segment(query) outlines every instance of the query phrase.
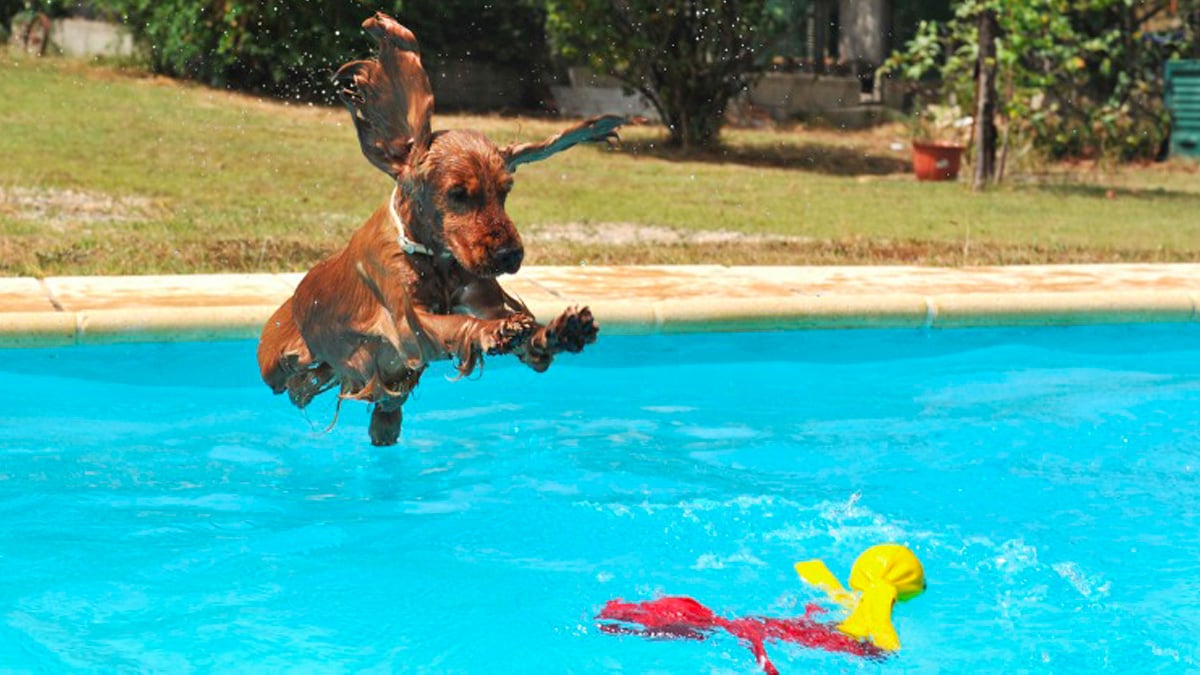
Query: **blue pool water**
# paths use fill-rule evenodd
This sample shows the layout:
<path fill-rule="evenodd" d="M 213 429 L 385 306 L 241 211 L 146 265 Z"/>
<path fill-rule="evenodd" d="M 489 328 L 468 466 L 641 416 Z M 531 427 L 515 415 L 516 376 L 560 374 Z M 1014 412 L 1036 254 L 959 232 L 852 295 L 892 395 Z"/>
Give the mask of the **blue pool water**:
<path fill-rule="evenodd" d="M 1200 667 L 1200 351 L 1200 331 L 1176 325 L 1011 330 L 818 332 L 660 337 L 605 337 L 581 356 L 562 358 L 544 376 L 495 358 L 480 379 L 450 382 L 450 367 L 432 370 L 408 405 L 401 446 L 381 449 L 367 444 L 365 405 L 348 403 L 331 433 L 333 398 L 324 396 L 304 416 L 258 382 L 252 342 L 0 351 L 0 671 L 153 670 L 508 672 L 759 672 L 748 651 L 726 635 L 704 642 L 660 642 L 601 634 L 592 618 L 607 599 L 690 595 L 725 615 L 794 615 L 818 596 L 794 577 L 794 561 L 822 557 L 843 579 L 858 552 L 883 540 L 908 543 L 924 561 L 930 590 L 896 610 L 903 651 L 883 664 L 777 644 L 767 649 L 782 671 L 1179 671 Z"/>

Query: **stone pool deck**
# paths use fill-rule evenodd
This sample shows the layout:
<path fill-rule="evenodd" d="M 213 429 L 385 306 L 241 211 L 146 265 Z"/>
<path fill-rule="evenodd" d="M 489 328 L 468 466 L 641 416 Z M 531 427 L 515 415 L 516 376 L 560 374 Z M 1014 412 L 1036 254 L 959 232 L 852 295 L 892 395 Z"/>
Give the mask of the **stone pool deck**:
<path fill-rule="evenodd" d="M 894 266 L 828 267 L 627 266 L 530 267 L 500 281 L 544 320 L 571 304 L 587 304 L 594 310 L 605 334 L 804 328 L 931 328 L 1010 325 L 1142 322 L 1188 322 L 1200 320 L 1200 264 L 1117 264 L 950 268 Z M 272 311 L 291 294 L 302 273 L 100 277 L 0 278 L 0 346 L 47 346 L 131 341 L 211 340 L 255 338 Z"/>

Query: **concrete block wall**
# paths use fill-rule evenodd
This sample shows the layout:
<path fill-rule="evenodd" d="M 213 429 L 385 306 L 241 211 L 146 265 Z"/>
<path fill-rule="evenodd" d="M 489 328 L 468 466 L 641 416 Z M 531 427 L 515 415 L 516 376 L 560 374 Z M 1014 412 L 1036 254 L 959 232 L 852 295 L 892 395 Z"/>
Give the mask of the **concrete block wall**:
<path fill-rule="evenodd" d="M 50 35 L 51 48 L 66 56 L 79 57 L 102 56 L 131 56 L 134 52 L 133 38 L 129 31 L 117 24 L 80 18 L 66 18 L 53 20 Z"/>

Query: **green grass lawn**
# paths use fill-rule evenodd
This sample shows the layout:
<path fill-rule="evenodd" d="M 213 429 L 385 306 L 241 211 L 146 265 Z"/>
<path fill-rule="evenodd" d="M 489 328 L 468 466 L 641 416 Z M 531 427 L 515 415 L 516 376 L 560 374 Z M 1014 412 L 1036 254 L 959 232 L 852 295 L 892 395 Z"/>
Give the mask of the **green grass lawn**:
<path fill-rule="evenodd" d="M 728 151 L 709 157 L 675 157 L 661 150 L 660 128 L 627 128 L 621 149 L 580 148 L 520 169 L 508 212 L 530 238 L 526 259 L 532 264 L 590 263 L 867 264 L 874 263 L 961 264 L 1200 259 L 1200 173 L 1190 164 L 1121 169 L 1118 173 L 1057 167 L 1034 178 L 1024 174 L 985 194 L 973 194 L 962 184 L 916 183 L 906 170 L 907 150 L 891 148 L 904 137 L 898 127 L 848 134 L 800 128 L 784 131 L 730 130 L 726 135 Z M 362 156 L 345 110 L 277 103 L 71 61 L 7 58 L 0 64 L 0 275 L 37 275 L 302 270 L 338 246 L 385 198 L 392 186 Z M 664 243 L 542 241 L 537 234 L 571 222 L 603 232 L 614 224 L 785 237 Z M 567 124 L 553 119 L 450 116 L 435 118 L 435 128 L 475 127 L 501 143 L 542 138 Z"/>

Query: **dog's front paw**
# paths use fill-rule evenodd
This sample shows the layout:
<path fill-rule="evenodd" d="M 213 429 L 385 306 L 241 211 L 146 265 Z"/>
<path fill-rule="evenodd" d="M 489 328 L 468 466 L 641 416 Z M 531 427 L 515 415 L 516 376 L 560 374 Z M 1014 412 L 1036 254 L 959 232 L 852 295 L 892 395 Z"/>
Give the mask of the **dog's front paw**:
<path fill-rule="evenodd" d="M 505 354 L 513 351 L 523 345 L 533 331 L 537 328 L 537 324 L 533 317 L 527 314 L 514 314 L 508 317 L 495 321 L 493 327 L 482 336 L 480 346 L 487 355 Z"/>
<path fill-rule="evenodd" d="M 589 308 L 570 307 L 550 323 L 547 329 L 547 341 L 552 351 L 564 351 L 574 353 L 580 352 L 584 346 L 595 342 L 599 331 L 599 326 Z"/>

